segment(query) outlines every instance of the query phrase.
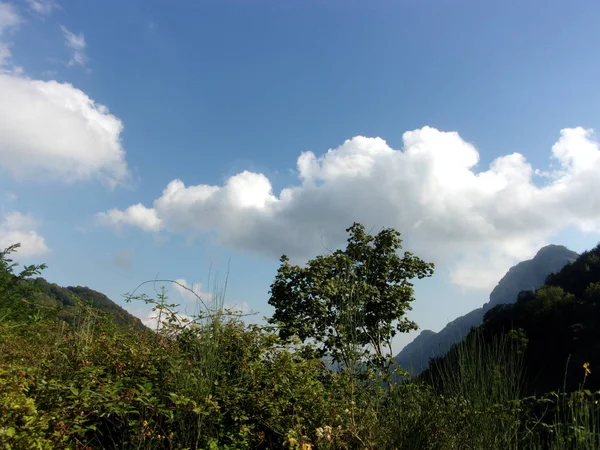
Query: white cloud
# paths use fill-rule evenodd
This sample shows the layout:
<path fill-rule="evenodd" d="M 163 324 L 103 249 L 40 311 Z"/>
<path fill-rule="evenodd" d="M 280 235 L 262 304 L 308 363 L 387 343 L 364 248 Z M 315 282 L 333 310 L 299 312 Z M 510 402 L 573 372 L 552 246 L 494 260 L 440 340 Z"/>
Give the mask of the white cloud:
<path fill-rule="evenodd" d="M 209 292 L 203 291 L 202 286 L 199 282 L 195 282 L 190 285 L 185 279 L 182 278 L 176 279 L 174 285 L 176 292 L 187 301 L 198 307 L 195 312 L 205 313 L 207 307 L 211 310 L 223 308 L 231 312 L 245 314 L 251 311 L 249 304 L 244 301 L 233 303 L 227 302 L 222 304 L 222 299 L 219 295 L 215 296 L 215 294 Z M 201 299 L 202 303 L 199 304 L 198 297 Z M 186 313 L 190 311 L 186 308 Z"/>
<path fill-rule="evenodd" d="M 224 309 L 228 310 L 235 314 L 247 314 L 251 313 L 251 309 L 248 303 L 243 301 L 242 302 L 238 302 L 233 304 L 228 303 L 224 305 Z"/>
<path fill-rule="evenodd" d="M 65 39 L 65 43 L 72 51 L 72 56 L 68 64 L 70 66 L 78 65 L 84 67 L 88 60 L 88 58 L 85 52 L 85 49 L 87 45 L 83 33 L 75 34 L 70 31 L 65 27 L 61 26 L 62 31 Z"/>
<path fill-rule="evenodd" d="M 21 22 L 21 19 L 15 7 L 10 3 L 4 2 L 0 2 L 0 32 L 3 32 L 12 28 L 18 27 Z"/>
<path fill-rule="evenodd" d="M 47 254 L 50 250 L 47 246 L 44 238 L 37 233 L 38 222 L 29 214 L 24 214 L 14 211 L 5 216 L 0 223 L 0 249 L 3 250 L 14 244 L 20 243 L 22 245 L 15 254 L 15 258 L 25 258 Z"/>
<path fill-rule="evenodd" d="M 391 149 L 383 139 L 358 136 L 318 157 L 311 152 L 302 152 L 297 163 L 299 183 L 274 195 L 269 178 L 259 173 L 243 172 L 229 178 L 223 186 L 198 185 L 186 187 L 180 179 L 170 182 L 151 207 L 136 205 L 137 210 L 114 210 L 100 214 L 106 224 L 136 226 L 148 231 L 187 234 L 213 233 L 220 243 L 273 257 L 287 254 L 298 261 L 320 254 L 344 244 L 346 237 L 345 229 L 356 220 L 369 228 L 392 227 L 402 232 L 406 248 L 441 266 L 452 267 L 451 278 L 455 284 L 469 288 L 489 289 L 513 263 L 530 256 L 554 234 L 573 224 L 585 231 L 600 232 L 600 148 L 591 130 L 576 128 L 561 130 L 559 139 L 552 149 L 551 157 L 558 162 L 559 168 L 538 174 L 520 153 L 512 153 L 496 158 L 487 170 L 476 171 L 479 158 L 477 149 L 454 132 L 443 132 L 428 126 L 404 133 L 402 150 Z M 141 211 L 152 220 L 152 227 L 135 216 Z"/>
<path fill-rule="evenodd" d="M 176 308 L 176 317 L 183 323 L 196 320 L 198 316 L 213 311 L 220 306 L 216 301 L 217 300 L 213 294 L 202 290 L 202 285 L 198 282 L 189 283 L 183 278 L 174 279 L 172 284 L 176 292 L 185 301 Z M 142 318 L 143 323 L 155 330 L 158 322 L 158 311 L 149 312 L 147 316 Z M 176 299 L 170 298 L 170 303 L 178 304 Z"/>
<path fill-rule="evenodd" d="M 103 105 L 97 103 L 80 90 L 68 83 L 35 80 L 24 77 L 0 73 L 0 167 L 8 170 L 16 179 L 34 179 L 47 178 L 68 182 L 98 178 L 112 186 L 129 182 L 130 176 L 125 157 L 125 151 L 121 143 L 122 122 Z"/>
<path fill-rule="evenodd" d="M 155 210 L 151 208 L 146 207 L 140 203 L 129 207 L 123 211 L 116 209 L 112 209 L 106 212 L 99 213 L 97 216 L 99 223 L 110 225 L 118 229 L 122 228 L 124 226 L 134 226 L 140 228 L 145 231 L 158 232 L 161 228 L 161 220 L 158 218 Z"/>
<path fill-rule="evenodd" d="M 38 14 L 42 16 L 47 16 L 51 14 L 53 10 L 58 9 L 58 4 L 52 0 L 25 0 L 31 10 Z"/>
<path fill-rule="evenodd" d="M 167 321 L 167 317 L 165 316 L 164 312 L 162 313 L 158 310 L 154 311 L 149 311 L 146 315 L 141 317 L 142 323 L 152 330 L 162 329 L 165 321 Z M 179 326 L 189 326 L 193 321 L 193 317 L 183 314 L 174 314 Z M 160 323 L 158 322 L 160 317 Z"/>
<path fill-rule="evenodd" d="M 211 293 L 202 291 L 202 287 L 199 282 L 195 282 L 190 285 L 185 279 L 179 278 L 181 279 L 176 279 L 173 285 L 176 291 L 186 300 L 192 302 L 197 302 L 199 297 L 205 305 L 210 305 L 214 301 L 214 297 Z"/>
<path fill-rule="evenodd" d="M 8 39 L 8 36 L 12 33 L 17 30 L 21 23 L 21 18 L 16 9 L 12 4 L 4 2 L 0 2 L 0 69 L 8 63 L 11 57 L 11 44 Z"/>

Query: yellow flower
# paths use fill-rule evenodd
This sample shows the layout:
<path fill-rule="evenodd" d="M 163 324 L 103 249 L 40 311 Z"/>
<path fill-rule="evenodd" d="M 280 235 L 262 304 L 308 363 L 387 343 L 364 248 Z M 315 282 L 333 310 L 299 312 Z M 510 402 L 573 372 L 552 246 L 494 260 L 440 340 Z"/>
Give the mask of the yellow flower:
<path fill-rule="evenodd" d="M 312 444 L 308 443 L 303 443 L 301 446 L 301 450 L 312 450 L 313 446 Z"/>
<path fill-rule="evenodd" d="M 591 363 L 587 362 L 583 364 L 583 368 L 585 369 L 586 375 L 587 375 L 591 374 L 591 370 L 589 368 L 590 364 Z"/>

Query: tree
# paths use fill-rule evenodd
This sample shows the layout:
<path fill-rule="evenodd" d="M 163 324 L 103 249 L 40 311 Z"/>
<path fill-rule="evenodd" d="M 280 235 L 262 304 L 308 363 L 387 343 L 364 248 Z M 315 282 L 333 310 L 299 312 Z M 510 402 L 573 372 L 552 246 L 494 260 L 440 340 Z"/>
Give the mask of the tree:
<path fill-rule="evenodd" d="M 402 257 L 398 253 L 401 247 L 400 233 L 390 228 L 383 229 L 375 236 L 369 235 L 362 224 L 356 223 L 346 230 L 350 236 L 345 250 L 338 250 L 327 256 L 319 256 L 309 261 L 304 268 L 290 264 L 287 256 L 283 254 L 276 277 L 271 287 L 269 304 L 275 308 L 275 313 L 269 322 L 278 326 L 280 338 L 288 342 L 297 337 L 303 343 L 308 340 L 316 342 L 318 356 L 328 356 L 347 367 L 359 362 L 380 368 L 390 367 L 391 359 L 391 341 L 397 332 L 407 332 L 418 328 L 416 324 L 404 316 L 411 308 L 410 304 L 414 299 L 414 291 L 411 279 L 428 277 L 433 274 L 434 264 L 425 262 L 407 251 Z"/>
<path fill-rule="evenodd" d="M 24 266 L 23 270 L 17 275 L 13 273 L 15 268 L 18 264 L 8 257 L 20 247 L 19 242 L 3 250 L 0 250 L 0 321 L 25 317 L 30 313 L 31 305 L 23 299 L 35 291 L 35 287 L 30 280 L 31 277 L 37 275 L 46 268 L 46 264 Z"/>

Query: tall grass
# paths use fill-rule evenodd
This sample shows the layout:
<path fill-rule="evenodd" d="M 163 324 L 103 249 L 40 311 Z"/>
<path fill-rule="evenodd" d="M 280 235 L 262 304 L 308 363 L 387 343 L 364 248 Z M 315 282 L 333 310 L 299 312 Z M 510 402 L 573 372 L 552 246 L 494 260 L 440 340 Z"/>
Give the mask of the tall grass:
<path fill-rule="evenodd" d="M 480 335 L 472 334 L 470 338 L 453 347 L 446 359 L 438 360 L 423 377 L 413 380 L 405 380 L 397 389 L 390 391 L 390 416 L 394 418 L 390 426 L 399 435 L 394 441 L 396 448 L 409 449 L 519 449 L 519 419 L 513 402 L 518 401 L 523 380 L 523 361 L 510 340 L 499 338 L 488 344 Z"/>
<path fill-rule="evenodd" d="M 191 293 L 194 297 L 193 306 L 194 311 L 190 315 L 187 309 L 181 315 L 178 304 L 168 303 L 168 295 L 164 285 L 156 294 L 156 299 L 152 299 L 145 295 L 136 296 L 132 294 L 127 296 L 127 301 L 140 300 L 153 305 L 152 310 L 156 319 L 157 356 L 162 374 L 161 389 L 171 393 L 171 399 L 182 404 L 194 406 L 177 423 L 178 442 L 189 448 L 196 448 L 204 441 L 219 438 L 219 430 L 211 429 L 206 423 L 209 415 L 200 413 L 199 405 L 209 402 L 220 375 L 224 372 L 230 373 L 229 368 L 241 362 L 235 360 L 235 354 L 226 351 L 228 337 L 226 326 L 227 319 L 238 315 L 224 308 L 227 284 L 227 277 L 222 289 L 216 282 L 207 300 L 193 289 L 173 280 L 152 280 L 151 283 L 162 282 L 169 282 Z"/>

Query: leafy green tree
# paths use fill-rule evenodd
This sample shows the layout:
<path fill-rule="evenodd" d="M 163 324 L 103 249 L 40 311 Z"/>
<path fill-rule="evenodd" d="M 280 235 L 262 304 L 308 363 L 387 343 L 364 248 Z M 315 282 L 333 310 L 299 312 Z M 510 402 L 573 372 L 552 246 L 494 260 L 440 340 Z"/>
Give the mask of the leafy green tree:
<path fill-rule="evenodd" d="M 24 266 L 19 274 L 14 274 L 14 269 L 18 264 L 8 257 L 21 246 L 17 243 L 1 251 L 0 252 L 0 321 L 26 317 L 31 313 L 32 305 L 24 299 L 36 290 L 31 281 L 31 277 L 40 274 L 42 270 L 46 268 L 46 264 Z"/>
<path fill-rule="evenodd" d="M 366 363 L 369 367 L 386 368 L 391 364 L 391 341 L 397 332 L 406 332 L 417 329 L 417 325 L 405 317 L 414 298 L 414 291 L 411 279 L 432 276 L 434 266 L 407 252 L 400 256 L 401 242 L 400 233 L 390 228 L 384 229 L 374 236 L 369 235 L 362 224 L 354 223 L 347 231 L 349 235 L 346 249 L 310 260 L 304 268 L 290 264 L 287 255 L 280 257 L 281 264 L 271 288 L 269 304 L 275 308 L 275 313 L 269 322 L 278 326 L 280 337 L 287 342 L 297 338 L 302 342 L 313 341 L 317 346 L 316 351 L 319 356 L 329 355 L 334 361 L 349 367 L 356 363 Z"/>

